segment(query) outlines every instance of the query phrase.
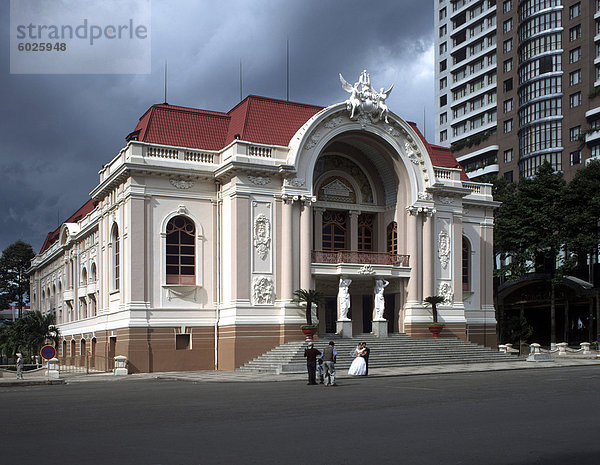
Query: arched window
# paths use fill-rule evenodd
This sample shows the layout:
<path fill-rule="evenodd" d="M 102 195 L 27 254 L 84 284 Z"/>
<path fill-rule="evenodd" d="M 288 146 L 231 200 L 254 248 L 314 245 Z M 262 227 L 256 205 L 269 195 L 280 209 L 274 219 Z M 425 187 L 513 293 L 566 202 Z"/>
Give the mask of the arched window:
<path fill-rule="evenodd" d="M 73 357 L 76 355 L 76 343 L 75 339 L 71 339 L 71 350 L 70 354 L 72 358 Z"/>
<path fill-rule="evenodd" d="M 395 255 L 398 254 L 398 230 L 397 223 L 394 221 L 388 224 L 387 231 L 387 252 Z"/>
<path fill-rule="evenodd" d="M 87 270 L 85 267 L 82 269 L 81 276 L 81 284 L 87 284 L 87 278 L 88 280 L 87 274 Z"/>
<path fill-rule="evenodd" d="M 195 284 L 196 280 L 195 271 L 195 225 L 190 219 L 184 216 L 176 216 L 167 223 L 166 232 L 166 284 Z"/>
<path fill-rule="evenodd" d="M 323 214 L 322 241 L 322 247 L 324 251 L 334 251 L 347 249 L 347 242 L 346 238 L 347 230 L 347 213 L 344 211 L 325 211 Z"/>
<path fill-rule="evenodd" d="M 91 280 L 92 282 L 96 282 L 97 280 L 97 271 L 95 263 L 92 263 L 90 270 L 91 276 Z"/>
<path fill-rule="evenodd" d="M 464 237 L 462 239 L 462 287 L 463 291 L 470 291 L 470 287 L 471 285 L 470 281 L 471 267 L 471 249 L 469 241 Z"/>
<path fill-rule="evenodd" d="M 374 219 L 375 215 L 368 213 L 363 213 L 358 216 L 358 250 L 365 251 L 369 251 L 373 250 L 374 228 Z"/>
<path fill-rule="evenodd" d="M 113 291 L 118 291 L 120 288 L 120 247 L 119 232 L 116 223 L 113 227 L 111 236 L 112 248 L 112 256 L 113 286 Z"/>

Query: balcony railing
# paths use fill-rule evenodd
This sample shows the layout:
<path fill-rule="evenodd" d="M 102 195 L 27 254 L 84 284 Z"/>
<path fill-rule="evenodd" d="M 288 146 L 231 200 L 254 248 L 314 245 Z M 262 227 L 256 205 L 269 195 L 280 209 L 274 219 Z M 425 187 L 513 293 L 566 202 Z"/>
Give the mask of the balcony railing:
<path fill-rule="evenodd" d="M 340 264 L 345 263 L 379 265 L 385 265 L 409 267 L 409 255 L 401 255 L 383 252 L 351 251 L 312 251 L 312 263 Z"/>

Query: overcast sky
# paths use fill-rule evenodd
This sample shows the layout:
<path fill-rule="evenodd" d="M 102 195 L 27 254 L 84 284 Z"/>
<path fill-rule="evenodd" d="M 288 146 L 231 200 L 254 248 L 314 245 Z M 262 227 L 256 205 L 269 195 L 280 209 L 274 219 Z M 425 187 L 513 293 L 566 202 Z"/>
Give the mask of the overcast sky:
<path fill-rule="evenodd" d="M 46 235 L 89 199 L 89 193 L 98 183 L 98 170 L 124 146 L 124 138 L 151 104 L 163 102 L 164 61 L 168 60 L 168 103 L 227 112 L 239 102 L 239 62 L 243 62 L 243 95 L 253 94 L 286 99 L 286 39 L 290 40 L 290 100 L 326 106 L 347 99 L 337 77 L 340 71 L 351 84 L 355 82 L 364 67 L 370 72 L 374 88 L 395 86 L 387 103 L 391 110 L 405 119 L 417 122 L 422 131 L 425 111 L 427 139 L 433 141 L 433 0 L 342 1 L 318 0 L 153 1 L 151 13 L 152 66 L 150 75 L 10 75 L 8 33 L 2 33 L 0 41 L 1 82 L 0 167 L 0 250 L 19 239 L 27 241 L 38 252 Z M 4 32 L 9 30 L 9 1 L 2 0 L 0 10 Z"/>

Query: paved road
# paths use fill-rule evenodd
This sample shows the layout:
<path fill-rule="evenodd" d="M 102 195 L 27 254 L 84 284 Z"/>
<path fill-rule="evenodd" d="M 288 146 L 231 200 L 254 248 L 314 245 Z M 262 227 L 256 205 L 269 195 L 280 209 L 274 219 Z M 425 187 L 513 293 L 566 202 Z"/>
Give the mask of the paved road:
<path fill-rule="evenodd" d="M 586 367 L 448 374 L 404 377 L 345 379 L 339 387 L 306 386 L 303 381 L 268 383 L 198 383 L 144 379 L 14 388 L 1 388 L 3 441 L 0 463 L 51 464 L 345 464 L 401 463 L 406 464 L 568 464 L 597 463 L 600 456 L 599 420 L 600 404 L 600 366 Z"/>

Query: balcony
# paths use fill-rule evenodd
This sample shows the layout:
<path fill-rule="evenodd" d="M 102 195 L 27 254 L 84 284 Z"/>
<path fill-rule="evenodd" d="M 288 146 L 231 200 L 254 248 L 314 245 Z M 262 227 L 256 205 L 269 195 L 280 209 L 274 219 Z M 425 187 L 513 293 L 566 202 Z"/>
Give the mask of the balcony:
<path fill-rule="evenodd" d="M 365 277 L 410 277 L 409 256 L 380 252 L 354 251 L 312 251 L 312 265 L 311 270 L 313 275 L 323 276 L 327 275 Z"/>

